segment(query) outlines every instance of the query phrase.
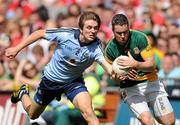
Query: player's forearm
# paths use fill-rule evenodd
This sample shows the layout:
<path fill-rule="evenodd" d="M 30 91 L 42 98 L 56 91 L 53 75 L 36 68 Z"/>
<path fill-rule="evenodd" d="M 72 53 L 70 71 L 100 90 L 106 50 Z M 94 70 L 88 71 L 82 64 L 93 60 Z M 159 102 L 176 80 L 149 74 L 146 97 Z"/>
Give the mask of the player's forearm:
<path fill-rule="evenodd" d="M 155 62 L 154 61 L 140 62 L 136 61 L 135 63 L 137 64 L 133 67 L 136 69 L 138 69 L 144 71 L 150 72 L 154 70 L 155 68 Z"/>
<path fill-rule="evenodd" d="M 105 59 L 103 59 L 102 63 L 101 67 L 102 66 L 105 71 L 106 71 L 108 75 L 111 75 L 112 73 L 112 65 L 108 63 Z"/>
<path fill-rule="evenodd" d="M 19 44 L 17 46 L 18 51 L 19 51 L 31 44 L 35 42 L 39 39 L 44 37 L 45 31 L 46 30 L 39 30 L 34 32 Z"/>

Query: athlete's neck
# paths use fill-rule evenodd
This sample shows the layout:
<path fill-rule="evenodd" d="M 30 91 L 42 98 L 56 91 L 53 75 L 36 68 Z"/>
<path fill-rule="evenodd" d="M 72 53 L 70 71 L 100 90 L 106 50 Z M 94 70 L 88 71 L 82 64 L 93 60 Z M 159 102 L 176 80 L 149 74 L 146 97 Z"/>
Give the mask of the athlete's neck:
<path fill-rule="evenodd" d="M 86 40 L 84 36 L 80 33 L 79 38 L 79 42 L 81 46 L 86 46 L 92 43 L 91 41 Z"/>
<path fill-rule="evenodd" d="M 88 43 L 91 42 L 86 39 L 85 38 L 83 34 L 81 32 L 79 37 L 80 43 Z"/>

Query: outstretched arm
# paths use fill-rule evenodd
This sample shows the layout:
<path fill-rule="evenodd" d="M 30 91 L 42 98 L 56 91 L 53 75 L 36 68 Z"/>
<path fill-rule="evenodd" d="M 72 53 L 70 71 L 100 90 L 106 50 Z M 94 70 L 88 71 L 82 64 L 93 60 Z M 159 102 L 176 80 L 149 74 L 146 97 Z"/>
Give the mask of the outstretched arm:
<path fill-rule="evenodd" d="M 112 74 L 112 65 L 106 61 L 105 57 L 102 61 L 102 64 L 101 65 L 103 68 L 107 73 L 107 74 L 111 76 Z"/>
<path fill-rule="evenodd" d="M 5 54 L 7 57 L 11 59 L 15 57 L 18 53 L 20 51 L 24 48 L 33 43 L 39 39 L 44 37 L 45 33 L 45 30 L 39 30 L 34 32 L 19 44 L 17 46 L 6 49 Z"/>

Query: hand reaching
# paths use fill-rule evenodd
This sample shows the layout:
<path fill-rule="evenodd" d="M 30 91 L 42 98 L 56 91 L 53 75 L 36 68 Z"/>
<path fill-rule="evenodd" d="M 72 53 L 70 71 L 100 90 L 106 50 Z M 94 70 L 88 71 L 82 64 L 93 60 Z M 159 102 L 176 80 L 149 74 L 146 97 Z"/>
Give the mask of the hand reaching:
<path fill-rule="evenodd" d="M 128 75 L 127 73 L 126 79 L 133 80 L 135 80 L 137 76 L 137 71 L 133 69 L 131 69 L 130 71 L 129 69 Z"/>
<path fill-rule="evenodd" d="M 137 76 L 137 71 L 133 69 L 131 69 L 129 70 L 127 75 L 118 75 L 118 74 L 113 72 L 111 76 L 111 78 L 117 81 L 122 81 L 126 79 L 133 80 L 135 80 Z"/>
<path fill-rule="evenodd" d="M 129 58 L 118 59 L 117 62 L 117 64 L 127 68 L 136 68 L 137 64 L 138 66 L 138 61 L 135 60 L 132 56 L 128 50 L 128 56 Z"/>
<path fill-rule="evenodd" d="M 18 53 L 17 49 L 14 47 L 12 47 L 5 50 L 5 56 L 11 59 L 13 59 Z"/>
<path fill-rule="evenodd" d="M 111 75 L 111 78 L 115 80 L 116 81 L 122 81 L 126 79 L 128 77 L 125 75 L 119 75 L 113 71 Z"/>

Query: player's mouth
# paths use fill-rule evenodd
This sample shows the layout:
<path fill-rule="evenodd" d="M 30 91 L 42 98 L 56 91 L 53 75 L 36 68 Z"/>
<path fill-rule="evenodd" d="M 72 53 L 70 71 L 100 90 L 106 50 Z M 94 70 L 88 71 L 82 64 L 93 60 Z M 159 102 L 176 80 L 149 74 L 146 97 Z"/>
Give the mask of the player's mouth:
<path fill-rule="evenodd" d="M 126 44 L 126 40 L 124 39 L 122 40 L 121 38 L 119 41 L 120 46 L 121 45 L 122 45 Z"/>
<path fill-rule="evenodd" d="M 95 35 L 89 35 L 90 38 L 93 39 L 95 38 Z"/>

